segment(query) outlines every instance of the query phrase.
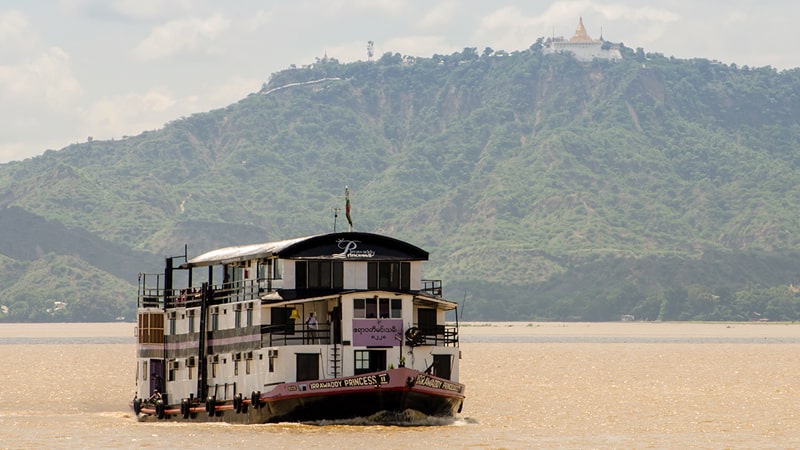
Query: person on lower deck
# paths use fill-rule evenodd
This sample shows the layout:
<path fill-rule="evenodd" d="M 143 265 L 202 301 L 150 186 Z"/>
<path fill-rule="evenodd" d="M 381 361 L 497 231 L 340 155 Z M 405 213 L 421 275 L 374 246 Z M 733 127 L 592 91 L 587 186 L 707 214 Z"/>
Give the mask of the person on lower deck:
<path fill-rule="evenodd" d="M 305 322 L 308 328 L 308 336 L 311 344 L 316 343 L 316 336 L 318 325 L 316 317 L 313 311 L 308 313 L 309 314 Z"/>

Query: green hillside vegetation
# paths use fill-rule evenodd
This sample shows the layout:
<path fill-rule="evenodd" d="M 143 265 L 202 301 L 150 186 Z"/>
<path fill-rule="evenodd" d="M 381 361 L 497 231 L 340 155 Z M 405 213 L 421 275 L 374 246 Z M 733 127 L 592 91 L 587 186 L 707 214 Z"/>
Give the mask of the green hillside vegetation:
<path fill-rule="evenodd" d="M 274 74 L 261 90 L 228 107 L 173 121 L 162 129 L 115 141 L 91 141 L 0 167 L 0 215 L 26 213 L 58 228 L 50 239 L 26 229 L 24 221 L 10 222 L 0 241 L 0 304 L 11 308 L 0 320 L 51 320 L 41 309 L 58 297 L 70 307 L 61 320 L 100 320 L 133 315 L 136 273 L 160 268 L 164 255 L 181 254 L 188 243 L 190 256 L 223 245 L 268 241 L 333 230 L 333 207 L 343 207 L 343 187 L 349 184 L 356 230 L 390 234 L 423 247 L 432 254 L 424 276 L 444 279 L 446 297 L 462 301 L 462 320 L 617 320 L 626 313 L 646 320 L 797 320 L 800 309 L 792 284 L 798 282 L 800 222 L 795 211 L 800 195 L 800 70 L 739 67 L 706 60 L 681 60 L 623 47 L 623 61 L 580 63 L 568 55 L 542 55 L 540 39 L 529 50 L 511 53 L 470 48 L 455 54 L 416 58 L 387 53 L 377 61 L 341 64 L 332 58 Z M 77 251 L 74 235 L 93 243 L 95 252 Z M 59 279 L 45 286 L 38 277 Z"/>

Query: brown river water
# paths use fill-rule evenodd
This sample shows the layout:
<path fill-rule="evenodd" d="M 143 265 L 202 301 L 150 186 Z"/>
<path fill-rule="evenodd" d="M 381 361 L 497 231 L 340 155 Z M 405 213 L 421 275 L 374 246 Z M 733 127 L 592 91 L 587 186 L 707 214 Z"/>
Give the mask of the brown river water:
<path fill-rule="evenodd" d="M 467 397 L 462 414 L 453 421 L 428 421 L 411 427 L 346 423 L 249 425 L 150 423 L 137 423 L 127 405 L 133 394 L 135 359 L 133 324 L 0 324 L 0 449 L 105 448 L 373 448 L 406 449 L 471 448 L 483 449 L 526 448 L 800 448 L 800 324 L 740 323 L 515 323 L 461 324 L 461 381 L 467 385 Z"/>

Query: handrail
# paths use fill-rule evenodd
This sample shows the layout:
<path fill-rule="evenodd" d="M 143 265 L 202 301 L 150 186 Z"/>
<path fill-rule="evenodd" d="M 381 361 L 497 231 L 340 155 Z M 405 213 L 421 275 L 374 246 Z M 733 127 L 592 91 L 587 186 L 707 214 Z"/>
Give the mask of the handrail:
<path fill-rule="evenodd" d="M 442 291 L 443 289 L 442 284 L 442 280 L 421 280 L 422 288 L 420 292 L 428 294 L 434 297 L 438 298 L 442 297 Z"/>
<path fill-rule="evenodd" d="M 414 345 L 452 346 L 458 346 L 459 341 L 458 336 L 458 326 L 434 325 L 426 325 L 414 324 L 413 326 L 419 330 L 413 342 Z"/>
<path fill-rule="evenodd" d="M 330 324 L 319 324 L 317 330 L 313 331 L 309 329 L 304 325 L 296 324 L 285 324 L 273 325 L 261 325 L 262 342 L 266 346 L 279 346 L 292 345 L 315 344 L 328 345 L 332 342 L 331 335 L 331 328 Z"/>
<path fill-rule="evenodd" d="M 138 299 L 138 307 L 148 307 L 169 308 L 178 306 L 189 307 L 199 307 L 201 300 L 201 287 L 196 287 L 173 289 L 171 295 L 167 297 L 161 274 L 140 274 L 139 286 L 137 295 Z M 274 281 L 281 279 L 279 278 L 253 280 L 252 279 L 226 283 L 210 286 L 213 294 L 209 304 L 222 304 L 256 300 L 266 293 L 276 288 Z M 155 287 L 151 282 L 155 276 Z"/>

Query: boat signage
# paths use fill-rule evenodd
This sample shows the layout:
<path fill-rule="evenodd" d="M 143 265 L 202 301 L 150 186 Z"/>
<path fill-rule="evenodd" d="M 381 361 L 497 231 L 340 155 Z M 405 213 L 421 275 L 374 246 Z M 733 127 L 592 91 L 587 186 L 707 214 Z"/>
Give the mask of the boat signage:
<path fill-rule="evenodd" d="M 377 386 L 389 383 L 390 377 L 388 373 L 379 373 L 370 375 L 358 376 L 341 379 L 312 382 L 308 384 L 308 389 L 310 390 L 346 388 L 364 386 Z"/>
<path fill-rule="evenodd" d="M 401 342 L 403 329 L 402 319 L 353 319 L 353 345 L 358 346 L 398 346 Z"/>
<path fill-rule="evenodd" d="M 345 258 L 357 258 L 361 259 L 374 257 L 376 253 L 374 250 L 366 249 L 358 249 L 358 244 L 362 242 L 357 240 L 338 239 L 336 242 L 338 247 L 343 252 L 332 255 L 333 257 L 338 259 Z"/>
<path fill-rule="evenodd" d="M 415 385 L 420 386 L 424 386 L 437 389 L 441 389 L 454 392 L 461 393 L 463 388 L 463 385 L 442 380 L 431 377 L 424 374 L 418 374 L 415 380 Z"/>

